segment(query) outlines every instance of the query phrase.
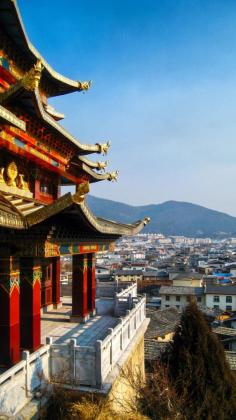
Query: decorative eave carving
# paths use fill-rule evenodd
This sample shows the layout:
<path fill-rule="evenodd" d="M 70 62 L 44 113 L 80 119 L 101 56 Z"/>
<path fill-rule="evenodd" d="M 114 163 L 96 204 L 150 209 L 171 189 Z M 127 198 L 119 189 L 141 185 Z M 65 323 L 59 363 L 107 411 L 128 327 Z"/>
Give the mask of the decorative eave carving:
<path fill-rule="evenodd" d="M 37 62 L 34 66 L 21 80 L 21 84 L 26 90 L 30 91 L 34 91 L 39 88 L 39 85 L 43 69 L 44 68 L 41 60 L 37 60 Z"/>
<path fill-rule="evenodd" d="M 98 152 L 104 155 L 106 155 L 107 154 L 109 149 L 111 145 L 111 141 L 107 141 L 106 143 L 96 143 L 96 145 L 98 148 Z"/>
<path fill-rule="evenodd" d="M 83 162 L 88 166 L 92 168 L 94 168 L 100 171 L 104 171 L 108 164 L 108 161 L 100 161 L 94 162 L 86 158 L 81 156 L 80 158 L 79 156 L 79 160 Z M 76 163 L 73 162 L 71 163 L 76 165 Z"/>
<path fill-rule="evenodd" d="M 84 82 L 78 81 L 78 90 L 81 91 L 88 91 L 90 88 L 92 84 L 92 81 L 82 81 Z"/>
<path fill-rule="evenodd" d="M 117 181 L 118 179 L 119 171 L 114 171 L 107 174 L 107 179 L 110 181 Z"/>
<path fill-rule="evenodd" d="M 11 86 L 8 90 L 0 94 L 0 104 L 4 104 L 12 99 L 14 95 L 19 94 L 20 90 L 27 90 L 31 93 L 34 103 L 37 108 L 38 113 L 44 122 L 46 122 L 52 129 L 57 131 L 59 135 L 63 136 L 66 141 L 72 142 L 77 149 L 80 155 L 84 154 L 97 153 L 107 153 L 111 143 L 109 142 L 103 144 L 99 143 L 92 145 L 83 144 L 71 134 L 52 117 L 49 113 L 45 111 L 44 106 L 42 102 L 38 88 L 31 90 L 30 87 L 31 86 L 30 77 L 29 77 L 28 81 L 24 82 L 24 78 L 27 78 L 28 72 L 26 76 L 25 76 L 15 84 Z M 28 90 L 26 86 L 29 82 Z M 39 74 L 38 72 L 37 76 L 38 78 Z M 36 70 L 39 71 L 39 69 Z"/>
<path fill-rule="evenodd" d="M 74 200 L 78 203 L 82 203 L 84 201 L 85 197 L 85 195 L 89 193 L 90 190 L 89 183 L 88 181 L 77 186 L 76 193 L 74 196 Z"/>

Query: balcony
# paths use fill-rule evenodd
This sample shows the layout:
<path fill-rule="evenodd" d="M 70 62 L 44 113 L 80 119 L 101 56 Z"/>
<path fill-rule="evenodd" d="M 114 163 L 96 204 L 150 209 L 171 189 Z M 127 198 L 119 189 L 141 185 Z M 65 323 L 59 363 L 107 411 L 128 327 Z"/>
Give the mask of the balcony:
<path fill-rule="evenodd" d="M 117 369 L 123 366 L 125 360 L 131 352 L 132 347 L 144 334 L 147 324 L 145 305 L 146 301 L 145 296 L 136 296 L 135 285 L 131 284 L 118 288 L 112 284 L 110 288 L 106 284 L 106 293 L 100 290 L 100 296 L 97 300 L 98 314 L 91 318 L 85 324 L 70 323 L 71 303 L 71 297 L 64 297 L 62 308 L 43 314 L 41 320 L 43 346 L 37 351 L 31 354 L 27 351 L 23 352 L 21 362 L 0 375 L 0 415 L 14 415 L 32 399 L 41 386 L 50 383 L 58 383 L 78 389 L 82 388 L 88 390 L 100 392 L 108 392 L 117 374 Z M 102 298 L 102 294 L 110 295 Z"/>

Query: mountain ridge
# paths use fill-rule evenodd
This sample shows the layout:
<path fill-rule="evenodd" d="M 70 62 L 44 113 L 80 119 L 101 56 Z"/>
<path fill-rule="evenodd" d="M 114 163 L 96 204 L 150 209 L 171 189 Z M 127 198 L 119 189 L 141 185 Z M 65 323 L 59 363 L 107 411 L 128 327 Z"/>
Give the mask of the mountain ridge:
<path fill-rule="evenodd" d="M 147 233 L 161 233 L 167 235 L 201 236 L 204 237 L 208 236 L 213 237 L 223 237 L 236 236 L 236 217 L 230 215 L 219 211 L 210 209 L 200 205 L 186 202 L 171 200 L 158 204 L 152 204 L 137 206 L 89 195 L 87 199 L 88 204 L 96 216 L 124 223 L 131 223 L 137 220 L 142 219 L 147 216 L 151 218 L 150 222 L 143 231 Z"/>

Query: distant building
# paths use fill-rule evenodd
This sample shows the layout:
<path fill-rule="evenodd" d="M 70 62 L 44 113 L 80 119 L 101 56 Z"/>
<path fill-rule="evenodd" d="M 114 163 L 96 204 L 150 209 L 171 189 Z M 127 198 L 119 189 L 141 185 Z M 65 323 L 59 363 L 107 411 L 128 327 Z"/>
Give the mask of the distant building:
<path fill-rule="evenodd" d="M 206 307 L 209 308 L 217 310 L 228 311 L 236 311 L 236 285 L 221 285 L 207 284 L 205 290 L 205 297 Z"/>
<path fill-rule="evenodd" d="M 131 270 L 125 269 L 121 269 L 123 270 L 116 270 L 114 273 L 114 279 L 117 281 L 123 281 L 125 282 L 130 281 L 139 283 L 142 279 L 143 275 L 143 272 L 144 271 L 135 269 Z"/>
<path fill-rule="evenodd" d="M 192 272 L 171 272 L 169 276 L 173 283 L 173 286 L 186 286 L 197 287 L 201 287 L 202 275 L 203 274 Z"/>
<path fill-rule="evenodd" d="M 161 297 L 162 301 L 161 305 L 162 309 L 170 307 L 175 307 L 178 309 L 182 309 L 193 299 L 200 305 L 204 305 L 205 300 L 204 299 L 204 287 L 193 287 L 181 286 L 177 287 L 171 286 L 161 286 L 159 293 Z"/>

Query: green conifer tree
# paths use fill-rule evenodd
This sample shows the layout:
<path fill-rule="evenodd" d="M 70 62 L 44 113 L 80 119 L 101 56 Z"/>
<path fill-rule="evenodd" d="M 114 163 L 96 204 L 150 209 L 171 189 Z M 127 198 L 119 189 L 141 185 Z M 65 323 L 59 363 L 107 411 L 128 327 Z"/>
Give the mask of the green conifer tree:
<path fill-rule="evenodd" d="M 180 323 L 176 329 L 172 344 L 163 359 L 168 365 L 168 372 L 171 383 L 182 402 L 182 413 L 186 419 L 191 420 L 236 420 L 236 385 L 235 378 L 231 372 L 228 364 L 226 360 L 223 347 L 216 336 L 211 332 L 203 316 L 195 303 L 190 303 L 183 312 Z"/>

